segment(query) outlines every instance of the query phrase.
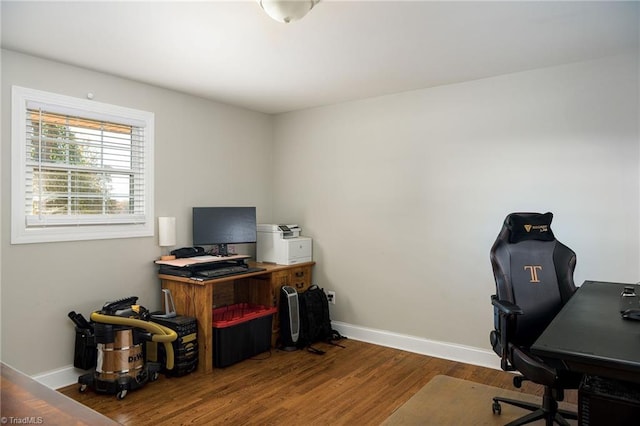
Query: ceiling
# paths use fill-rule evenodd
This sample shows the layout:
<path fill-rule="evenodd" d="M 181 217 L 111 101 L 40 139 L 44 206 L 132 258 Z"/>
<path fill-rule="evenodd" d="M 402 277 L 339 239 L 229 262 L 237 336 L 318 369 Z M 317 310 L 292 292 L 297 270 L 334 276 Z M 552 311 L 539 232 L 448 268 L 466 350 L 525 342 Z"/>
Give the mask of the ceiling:
<path fill-rule="evenodd" d="M 539 2 L 369 1 L 323 0 L 302 20 L 287 25 L 270 19 L 254 0 L 105 2 L 89 1 L 57 2 L 12 1 L 2 0 L 2 47 L 172 89 L 265 113 L 277 113 L 453 83 L 618 54 L 630 49 L 638 50 L 640 15 L 639 2 Z"/>

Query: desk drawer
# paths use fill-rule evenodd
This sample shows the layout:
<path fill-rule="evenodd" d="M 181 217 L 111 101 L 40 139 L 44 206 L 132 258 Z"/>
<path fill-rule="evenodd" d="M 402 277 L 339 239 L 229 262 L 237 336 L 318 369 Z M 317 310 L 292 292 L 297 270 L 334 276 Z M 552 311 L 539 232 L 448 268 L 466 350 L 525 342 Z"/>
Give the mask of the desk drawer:
<path fill-rule="evenodd" d="M 311 285 L 311 266 L 303 266 L 290 269 L 291 281 L 290 286 L 294 288 L 299 292 L 306 291 Z"/>

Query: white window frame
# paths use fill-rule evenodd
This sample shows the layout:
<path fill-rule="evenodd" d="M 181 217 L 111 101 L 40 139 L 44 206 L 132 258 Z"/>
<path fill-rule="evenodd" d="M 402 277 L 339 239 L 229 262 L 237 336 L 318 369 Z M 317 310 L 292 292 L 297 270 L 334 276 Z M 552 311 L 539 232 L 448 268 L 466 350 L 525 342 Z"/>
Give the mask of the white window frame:
<path fill-rule="evenodd" d="M 11 213 L 11 243 L 15 244 L 141 237 L 154 236 L 154 231 L 154 126 L 154 113 L 78 98 L 12 85 L 12 126 Z M 25 208 L 27 168 L 27 109 L 34 105 L 41 105 L 52 111 L 95 120 L 100 120 L 129 125 L 144 127 L 144 213 L 135 219 L 123 224 L 121 219 L 117 219 L 110 223 L 108 217 L 98 223 L 61 223 L 57 220 L 52 221 L 50 226 L 30 226 L 28 213 Z"/>

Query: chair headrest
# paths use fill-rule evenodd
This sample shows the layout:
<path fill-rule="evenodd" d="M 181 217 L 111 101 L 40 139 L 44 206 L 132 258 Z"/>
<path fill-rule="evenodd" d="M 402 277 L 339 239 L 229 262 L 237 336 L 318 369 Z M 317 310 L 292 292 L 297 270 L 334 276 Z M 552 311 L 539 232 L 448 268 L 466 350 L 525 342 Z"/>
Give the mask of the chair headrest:
<path fill-rule="evenodd" d="M 507 216 L 503 225 L 509 230 L 509 243 L 516 243 L 527 240 L 553 241 L 555 238 L 550 226 L 554 215 L 550 212 L 542 214 L 540 213 L 512 213 Z"/>

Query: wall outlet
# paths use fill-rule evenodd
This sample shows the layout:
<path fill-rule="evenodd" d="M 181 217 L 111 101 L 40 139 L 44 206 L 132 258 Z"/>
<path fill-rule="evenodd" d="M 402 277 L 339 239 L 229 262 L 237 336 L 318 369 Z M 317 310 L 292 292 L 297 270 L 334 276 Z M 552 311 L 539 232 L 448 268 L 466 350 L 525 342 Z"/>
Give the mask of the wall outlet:
<path fill-rule="evenodd" d="M 327 291 L 327 298 L 329 303 L 335 305 L 336 303 L 336 295 L 335 291 Z"/>

